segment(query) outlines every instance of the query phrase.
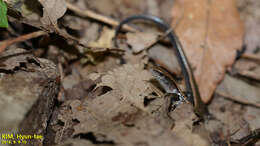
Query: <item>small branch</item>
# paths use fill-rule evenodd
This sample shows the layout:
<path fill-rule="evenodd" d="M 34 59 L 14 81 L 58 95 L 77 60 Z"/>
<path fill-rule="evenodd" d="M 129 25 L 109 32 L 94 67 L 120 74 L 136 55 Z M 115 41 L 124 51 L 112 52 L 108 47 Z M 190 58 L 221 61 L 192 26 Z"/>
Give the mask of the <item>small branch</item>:
<path fill-rule="evenodd" d="M 79 8 L 75 6 L 68 2 L 66 2 L 67 6 L 68 9 L 83 17 L 88 17 L 98 21 L 100 21 L 104 23 L 108 24 L 115 27 L 115 26 L 119 25 L 119 22 L 111 18 L 98 14 L 93 11 L 89 10 L 82 10 Z M 127 31 L 134 32 L 136 32 L 139 31 L 134 28 L 128 25 L 124 25 L 122 28 Z"/>
<path fill-rule="evenodd" d="M 255 61 L 260 62 L 260 56 L 258 55 L 246 53 L 244 55 L 243 53 L 241 57 L 246 59 L 250 59 Z"/>
<path fill-rule="evenodd" d="M 13 44 L 24 41 L 30 39 L 38 37 L 44 35 L 48 34 L 47 33 L 43 31 L 38 31 L 34 32 L 20 36 L 16 38 L 12 39 L 10 39 L 0 42 L 0 53 L 4 51 L 7 47 Z"/>
<path fill-rule="evenodd" d="M 257 73 L 251 71 L 245 70 L 241 71 L 239 71 L 238 74 L 240 74 L 240 75 L 248 78 L 253 80 L 260 81 L 260 75 Z"/>

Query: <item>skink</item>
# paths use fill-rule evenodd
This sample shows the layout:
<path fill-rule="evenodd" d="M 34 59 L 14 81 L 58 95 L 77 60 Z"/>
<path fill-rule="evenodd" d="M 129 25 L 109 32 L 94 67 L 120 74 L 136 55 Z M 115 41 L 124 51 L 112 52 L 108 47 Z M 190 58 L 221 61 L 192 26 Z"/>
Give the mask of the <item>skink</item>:
<path fill-rule="evenodd" d="M 182 73 L 183 74 L 187 91 L 190 95 L 187 99 L 192 103 L 194 107 L 194 111 L 197 116 L 202 119 L 205 119 L 205 116 L 208 116 L 209 114 L 207 107 L 202 101 L 201 98 L 196 81 L 195 80 L 194 76 L 189 63 L 179 40 L 174 31 L 172 30 L 167 36 L 169 39 L 174 49 L 174 51 L 178 59 L 178 61 L 181 67 Z M 117 41 L 116 40 L 119 33 L 123 25 L 135 20 L 146 20 L 154 23 L 158 25 L 162 31 L 166 32 L 170 27 L 161 19 L 157 17 L 148 15 L 134 15 L 136 16 L 131 16 L 127 18 L 120 22 L 120 23 L 116 28 L 115 34 L 114 41 L 115 46 L 118 47 Z"/>

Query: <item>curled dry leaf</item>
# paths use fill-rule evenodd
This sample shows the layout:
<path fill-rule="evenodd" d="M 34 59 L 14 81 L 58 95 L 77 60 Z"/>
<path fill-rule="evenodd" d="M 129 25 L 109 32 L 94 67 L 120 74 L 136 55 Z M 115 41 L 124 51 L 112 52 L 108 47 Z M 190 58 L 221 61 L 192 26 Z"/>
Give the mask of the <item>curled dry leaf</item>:
<path fill-rule="evenodd" d="M 112 89 L 119 90 L 122 94 L 123 97 L 129 97 L 125 100 L 127 100 L 131 102 L 136 106 L 141 109 L 145 110 L 143 102 L 144 101 L 144 97 L 150 95 L 148 94 L 152 92 L 149 83 L 145 82 L 152 78 L 151 74 L 146 70 L 144 70 L 142 65 L 137 64 L 133 65 L 125 65 L 122 67 L 109 72 L 105 75 L 102 77 L 102 81 L 99 86 L 108 86 L 112 88 Z"/>
<path fill-rule="evenodd" d="M 56 28 L 57 26 L 57 19 L 61 18 L 65 13 L 67 9 L 65 0 L 39 0 L 43 7 L 43 18 L 42 16 L 41 21 L 44 25 L 49 26 Z"/>
<path fill-rule="evenodd" d="M 242 44 L 243 36 L 243 26 L 238 13 L 235 0 L 219 0 L 215 1 L 201 0 L 177 0 L 174 5 L 172 13 L 174 22 L 173 21 L 172 26 L 175 26 L 177 20 L 179 20 L 175 30 L 180 39 L 185 51 L 188 58 L 193 68 L 195 67 L 196 69 L 194 73 L 196 80 L 198 84 L 201 95 L 204 102 L 209 102 L 215 89 L 217 85 L 223 78 L 227 67 L 231 66 L 235 59 L 236 51 L 241 48 Z"/>

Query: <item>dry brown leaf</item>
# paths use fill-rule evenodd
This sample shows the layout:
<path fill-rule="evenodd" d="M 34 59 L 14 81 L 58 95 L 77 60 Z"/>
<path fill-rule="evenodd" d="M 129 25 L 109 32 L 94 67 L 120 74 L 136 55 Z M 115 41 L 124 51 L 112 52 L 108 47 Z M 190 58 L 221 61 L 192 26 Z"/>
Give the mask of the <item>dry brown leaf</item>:
<path fill-rule="evenodd" d="M 154 115 L 155 119 L 159 120 L 162 125 L 165 121 L 164 129 L 160 129 L 164 128 L 157 124 L 159 123 L 154 123 L 153 129 L 148 136 L 148 138 L 150 134 L 155 134 L 159 131 L 164 131 L 169 128 L 172 124 L 164 120 L 170 117 L 165 117 L 167 110 L 161 109 L 162 108 L 168 109 L 166 105 L 159 100 L 152 105 L 147 107 L 144 106 L 144 98 L 149 96 L 152 91 L 149 84 L 148 85 L 146 81 L 152 78 L 149 72 L 145 70 L 143 70 L 143 66 L 138 64 L 133 65 L 127 64 L 120 68 L 116 69 L 111 72 L 108 72 L 106 75 L 102 76 L 102 82 L 97 86 L 108 86 L 122 94 L 122 99 L 120 99 L 121 103 L 116 104 L 110 96 L 111 101 L 110 102 L 113 108 L 123 106 L 122 100 L 129 101 L 130 103 L 148 113 L 153 113 L 156 109 L 160 108 L 162 112 L 157 114 L 159 115 Z M 175 109 L 171 114 L 175 121 L 175 126 L 173 129 L 174 132 L 179 139 L 180 140 L 185 142 L 185 145 L 208 145 L 208 141 L 202 138 L 199 134 L 193 133 L 191 129 L 192 127 L 192 119 L 196 117 L 193 112 L 193 107 L 189 104 L 182 104 Z M 110 111 L 109 113 L 114 113 L 104 107 L 102 112 L 105 116 L 108 111 Z M 147 121 L 153 121 L 147 117 Z M 143 129 L 142 133 L 148 129 Z M 141 120 L 139 121 L 143 123 L 145 121 Z M 164 99 L 161 101 L 165 102 Z M 120 112 L 121 110 L 116 109 Z M 138 121 L 134 124 L 139 123 Z M 116 95 L 111 95 L 114 97 Z M 142 127 L 147 127 L 143 125 Z M 93 104 L 94 107 L 96 104 Z"/>
<path fill-rule="evenodd" d="M 193 146 L 208 146 L 210 145 L 209 142 L 210 141 L 208 135 L 210 134 L 206 131 L 202 131 L 202 129 L 201 127 L 197 128 L 203 132 L 196 132 L 194 131 L 193 120 L 196 117 L 194 113 L 193 112 L 193 107 L 189 104 L 185 103 L 178 106 L 177 107 L 171 114 L 171 116 L 175 121 L 175 127 L 173 128 L 173 132 L 180 138 L 185 141 L 188 145 Z M 203 134 L 204 136 L 204 137 L 202 136 Z M 206 134 L 206 139 L 205 137 Z"/>
<path fill-rule="evenodd" d="M 240 75 L 248 78 L 253 80 L 260 81 L 260 77 L 259 73 L 260 69 L 258 66 L 258 68 L 252 71 L 248 71 L 246 70 L 238 72 Z"/>
<path fill-rule="evenodd" d="M 143 12 L 143 10 L 147 10 L 147 9 L 146 5 L 142 4 L 141 5 L 139 0 L 109 0 L 111 1 L 103 0 L 97 0 L 99 1 L 93 0 L 88 0 L 87 3 L 89 8 L 95 8 L 96 11 L 107 16 L 112 16 L 116 17 L 121 16 L 128 16 Z"/>
<path fill-rule="evenodd" d="M 205 126 L 208 130 L 212 132 L 211 135 L 213 141 L 216 140 L 226 140 L 226 138 L 232 136 L 232 138 L 236 138 L 236 139 L 242 136 L 249 134 L 250 130 L 248 126 L 251 126 L 247 123 L 250 121 L 245 121 L 245 120 L 242 115 L 244 114 L 243 105 L 234 102 L 230 100 L 228 100 L 217 95 L 215 95 L 213 100 L 209 106 L 211 113 L 213 113 L 217 120 L 211 120 L 205 124 Z"/>
<path fill-rule="evenodd" d="M 114 36 L 114 32 L 115 30 L 107 28 L 109 27 L 104 27 L 103 30 L 100 35 L 99 39 L 96 41 L 92 41 L 88 43 L 88 45 L 95 48 L 95 47 L 98 48 L 111 48 L 113 45 L 112 40 Z"/>
<path fill-rule="evenodd" d="M 246 52 L 252 53 L 256 51 L 260 46 L 260 14 L 259 16 L 260 1 L 256 0 L 246 0 L 248 1 L 242 0 L 235 0 L 237 1 L 239 10 L 245 25 L 245 38 L 244 43 L 246 47 Z"/>
<path fill-rule="evenodd" d="M 0 69 L 10 70 L 14 70 L 15 68 L 19 68 L 21 65 L 21 63 L 25 63 L 28 62 L 28 59 L 34 59 L 35 57 L 29 52 L 21 48 L 17 48 L 15 49 L 10 49 L 6 50 L 3 54 L 0 55 L 1 65 L 0 64 Z M 17 57 L 12 57 L 15 56 Z"/>
<path fill-rule="evenodd" d="M 246 111 L 243 117 L 243 118 L 249 122 L 250 126 L 250 130 L 254 130 L 260 127 L 259 122 L 260 124 L 260 112 L 259 108 L 258 108 L 247 106 L 246 109 Z"/>
<path fill-rule="evenodd" d="M 176 32 L 179 37 L 188 58 L 192 66 L 196 68 L 195 72 L 194 72 L 196 80 L 198 84 L 201 95 L 204 102 L 209 102 L 216 87 L 219 82 L 223 79 L 226 68 L 230 66 L 234 61 L 237 50 L 241 48 L 242 44 L 243 36 L 243 26 L 238 13 L 236 6 L 235 0 L 217 0 L 213 1 L 203 0 L 177 0 L 174 5 L 172 13 L 174 22 L 173 21 L 172 26 L 175 26 L 176 20 L 181 17 L 176 28 Z"/>
<path fill-rule="evenodd" d="M 181 73 L 181 69 L 179 65 L 178 61 L 174 53 L 171 49 L 167 49 L 167 48 L 159 44 L 156 45 L 152 47 L 148 50 L 148 56 L 156 62 L 156 63 L 165 68 L 172 73 L 174 73 L 176 75 L 180 75 Z"/>
<path fill-rule="evenodd" d="M 234 72 L 239 74 L 240 75 L 253 80 L 260 81 L 260 77 L 259 72 L 260 72 L 260 68 L 259 64 L 255 61 L 250 60 L 246 59 L 239 59 L 235 64 L 233 68 Z"/>
<path fill-rule="evenodd" d="M 43 18 L 42 16 L 41 21 L 44 25 L 53 27 L 54 25 L 54 28 L 57 28 L 57 19 L 61 18 L 65 13 L 67 9 L 65 0 L 39 0 L 43 7 Z"/>
<path fill-rule="evenodd" d="M 155 42 L 157 38 L 157 35 L 151 33 L 139 32 L 137 33 L 127 33 L 126 35 L 127 39 L 127 43 L 131 46 L 134 53 L 137 53 L 143 50 L 153 42 Z"/>
<path fill-rule="evenodd" d="M 257 62 L 248 60 L 246 59 L 239 59 L 239 61 L 238 59 L 234 65 L 233 69 L 236 71 L 241 72 L 239 71 L 250 70 L 257 68 L 258 66 Z"/>
<path fill-rule="evenodd" d="M 123 97 L 128 97 L 125 99 L 131 102 L 136 106 L 141 109 L 145 110 L 144 103 L 143 105 L 144 97 L 149 95 L 152 91 L 150 87 L 149 83 L 145 82 L 152 78 L 151 74 L 146 70 L 143 70 L 143 65 L 136 64 L 134 65 L 129 65 L 127 64 L 120 68 L 114 69 L 113 71 L 109 71 L 107 74 L 102 77 L 102 82 L 98 85 L 101 86 L 108 86 L 112 88 L 112 89 L 119 90 L 122 94 Z"/>
<path fill-rule="evenodd" d="M 73 136 L 91 132 L 92 132 L 97 139 L 103 139 L 103 141 L 112 141 L 121 145 L 135 145 L 139 144 L 160 145 L 170 145 L 174 144 L 179 145 L 186 145 L 183 140 L 170 133 L 169 124 L 168 126 L 163 124 L 165 119 L 155 119 L 151 116 L 148 116 L 153 112 L 149 111 L 158 109 L 161 105 L 155 105 L 151 108 L 144 107 L 144 97 L 152 92 L 149 88 L 149 83 L 145 80 L 148 80 L 152 77 L 148 71 L 144 70 L 142 65 L 135 64 L 137 65 L 126 65 L 109 72 L 101 77 L 102 82 L 96 86 L 108 86 L 112 88 L 112 90 L 105 94 L 85 103 L 78 101 L 71 103 L 72 110 L 74 119 L 78 119 L 80 123 L 74 127 L 75 130 Z M 85 110 L 79 111 L 76 108 L 82 104 L 87 105 Z M 95 79 L 99 78 L 100 74 L 92 74 L 88 76 Z"/>
<path fill-rule="evenodd" d="M 218 87 L 216 91 L 216 93 L 220 94 L 220 95 L 233 100 L 236 101 L 246 104 L 254 105 L 255 106 L 260 107 L 260 92 L 259 88 L 251 85 L 247 83 L 228 75 L 226 75 L 224 79 L 220 85 Z"/>
<path fill-rule="evenodd" d="M 198 134 L 192 132 L 192 120 L 195 116 L 193 112 L 193 108 L 191 104 L 183 104 L 177 107 L 175 111 L 171 113 L 176 123 L 175 127 L 171 129 L 173 125 L 174 121 L 166 115 L 167 107 L 165 98 L 157 98 L 153 95 L 154 100 L 151 101 L 148 105 L 144 105 L 144 98 L 151 98 L 153 90 L 151 90 L 148 80 L 152 78 L 151 74 L 146 70 L 143 69 L 144 65 L 134 64 L 136 65 L 127 64 L 106 73 L 93 73 L 87 76 L 93 80 L 100 79 L 101 80 L 93 91 L 100 87 L 108 86 L 113 89 L 101 95 L 98 95 L 97 97 L 66 101 L 61 107 L 62 107 L 57 114 L 53 113 L 58 119 L 50 122 L 55 124 L 51 128 L 56 131 L 54 139 L 56 143 L 62 143 L 63 139 L 74 138 L 84 139 L 91 142 L 91 139 L 87 138 L 87 135 L 92 135 L 96 142 L 102 144 L 115 143 L 119 145 L 137 145 L 142 144 L 154 146 L 162 145 L 166 146 L 177 145 L 187 146 L 196 145 L 209 145 L 207 140 L 203 138 Z M 64 123 L 61 125 L 58 123 Z"/>

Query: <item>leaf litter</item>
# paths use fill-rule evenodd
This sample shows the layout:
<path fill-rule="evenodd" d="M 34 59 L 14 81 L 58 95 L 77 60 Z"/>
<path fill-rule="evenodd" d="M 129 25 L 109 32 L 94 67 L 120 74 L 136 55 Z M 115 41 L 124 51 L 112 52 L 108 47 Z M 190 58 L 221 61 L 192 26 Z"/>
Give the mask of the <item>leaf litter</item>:
<path fill-rule="evenodd" d="M 147 71 L 142 69 L 144 67 L 137 64 L 133 65 L 128 64 L 110 71 L 106 74 L 101 74 L 97 73 L 88 75 L 94 80 L 101 79 L 93 91 L 94 93 L 98 87 L 110 87 L 111 90 L 99 96 L 85 98 L 81 100 L 73 100 L 65 102 L 62 106 L 68 106 L 69 111 L 58 111 L 58 117 L 63 123 L 77 121 L 77 124 L 70 127 L 64 127 L 68 129 L 72 128 L 73 130 L 70 137 L 78 138 L 83 135 L 92 133 L 95 137 L 101 143 L 109 142 L 121 145 L 134 145 L 140 143 L 145 143 L 151 145 L 180 145 L 191 145 L 195 144 L 204 145 L 208 145 L 208 141 L 196 134 L 191 132 L 192 124 L 192 120 L 195 116 L 193 113 L 191 105 L 185 104 L 177 108 L 173 116 L 174 120 L 166 115 L 166 109 L 165 100 L 161 97 L 153 97 L 155 101 L 153 101 L 147 106 L 144 105 L 144 97 L 151 97 L 153 91 L 148 81 L 152 78 L 151 74 Z M 60 129 L 56 134 L 62 135 Z M 185 134 L 191 135 L 188 138 Z M 173 130 L 170 128 L 175 125 Z M 155 141 L 151 139 L 157 139 Z"/>
<path fill-rule="evenodd" d="M 174 17 L 172 25 L 177 27 L 175 28 L 176 32 L 179 37 L 182 44 L 189 60 L 194 70 L 195 77 L 198 84 L 202 99 L 206 103 L 210 101 L 215 90 L 219 82 L 223 79 L 226 69 L 233 64 L 235 59 L 236 51 L 242 48 L 244 30 L 242 21 L 240 19 L 238 11 L 236 8 L 235 0 L 226 1 L 224 0 L 214 1 L 202 0 L 198 1 L 184 0 L 178 0 L 173 7 L 172 12 L 173 17 Z M 179 17 L 180 20 L 176 26 L 176 23 L 176 19 L 177 21 Z"/>
<path fill-rule="evenodd" d="M 161 89 L 151 83 L 152 76 L 146 69 L 147 64 L 151 63 L 149 59 L 153 60 L 153 64 L 158 64 L 180 78 L 180 69 L 173 53 L 166 45 L 156 44 L 146 51 L 142 51 L 158 36 L 153 34 L 133 33 L 127 33 L 127 41 L 131 48 L 126 45 L 120 46 L 126 51 L 118 56 L 112 53 L 99 53 L 99 57 L 93 56 L 94 64 L 90 65 L 91 61 L 84 65 L 75 59 L 75 53 L 72 58 L 67 51 L 62 60 L 56 57 L 64 52 L 63 47 L 51 43 L 48 39 L 53 40 L 54 36 L 44 36 L 42 40 L 50 51 L 54 49 L 60 50 L 54 54 L 49 54 L 48 58 L 60 62 L 64 68 L 65 80 L 63 80 L 65 89 L 61 103 L 54 110 L 48 126 L 44 141 L 45 145 L 52 144 L 63 145 L 67 144 L 76 145 L 195 145 L 204 145 L 228 143 L 230 139 L 240 139 L 248 135 L 259 126 L 258 90 L 259 86 L 255 78 L 243 76 L 247 79 L 234 78 L 232 73 L 236 72 L 240 75 L 245 71 L 252 71 L 257 74 L 258 64 L 244 60 L 244 64 L 237 64 L 242 61 L 239 59 L 231 70 L 230 66 L 234 61 L 236 50 L 241 49 L 243 32 L 234 1 L 225 2 L 221 1 L 208 3 L 203 1 L 198 5 L 194 1 L 176 1 L 173 10 L 174 25 L 177 33 L 180 38 L 196 76 L 202 93 L 206 97 L 204 101 L 209 103 L 210 112 L 218 119 L 194 125 L 196 116 L 193 112 L 193 107 L 189 104 L 180 104 L 174 111 L 167 114 L 167 108 L 169 104 L 169 99 L 163 96 Z M 16 10 L 28 19 L 20 22 L 31 23 L 31 25 L 49 32 L 53 32 L 53 26 L 78 39 L 84 44 L 91 44 L 99 49 L 91 47 L 79 48 L 79 43 L 70 43 L 70 49 L 78 49 L 81 55 L 95 52 L 107 52 L 106 48 L 111 49 L 114 29 L 99 22 L 93 22 L 86 18 L 78 17 L 79 14 L 70 7 L 67 12 L 63 1 L 58 1 L 48 3 L 37 3 L 42 7 L 35 7 L 36 9 L 24 12 L 24 7 Z M 141 6 L 139 2 L 122 1 L 116 1 L 114 5 L 106 2 L 76 1 L 72 4 L 83 9 L 93 9 L 102 14 L 119 20 L 127 16 L 146 10 L 156 15 L 160 15 L 160 11 L 166 13 L 164 17 L 169 23 L 172 13 L 161 9 L 169 2 L 165 0 L 161 2 L 146 2 Z M 223 81 L 217 89 L 216 94 L 212 95 L 214 90 L 226 71 L 227 65 L 232 76 L 226 75 Z M 106 6 L 106 9 L 102 9 L 104 3 L 121 9 L 115 12 L 113 7 Z M 151 25 L 146 23 L 147 30 L 155 32 Z M 253 39 L 257 38 L 248 33 L 246 27 L 246 34 Z M 45 25 L 40 19 L 45 21 L 54 26 Z M 55 15 L 47 16 L 53 10 Z M 61 34 L 66 40 L 69 36 Z M 181 7 L 182 2 L 186 3 L 185 7 Z M 256 39 L 252 46 L 257 46 Z M 40 11 L 44 8 L 42 18 Z M 19 21 L 11 19 L 12 23 Z M 190 45 L 196 49 L 189 49 Z M 202 14 L 199 18 L 196 14 Z M 175 19 L 177 15 L 181 19 Z M 219 91 L 226 94 L 219 94 Z"/>

